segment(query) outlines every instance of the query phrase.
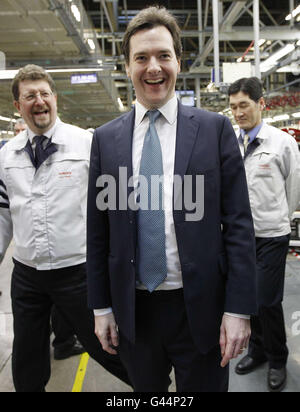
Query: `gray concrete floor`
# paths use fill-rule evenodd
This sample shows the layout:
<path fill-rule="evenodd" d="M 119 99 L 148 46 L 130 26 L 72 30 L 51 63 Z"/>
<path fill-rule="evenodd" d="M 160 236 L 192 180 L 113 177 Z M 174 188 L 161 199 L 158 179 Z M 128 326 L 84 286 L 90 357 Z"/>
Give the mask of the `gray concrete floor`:
<path fill-rule="evenodd" d="M 285 392 L 300 392 L 300 261 L 294 257 L 289 256 L 287 262 L 285 295 L 284 306 L 288 344 L 290 352 L 288 364 L 288 381 Z M 11 371 L 11 355 L 13 338 L 10 293 L 10 280 L 12 269 L 12 246 L 10 246 L 5 259 L 0 268 L 0 289 L 2 293 L 0 300 L 0 392 L 14 392 Z M 86 375 L 81 392 L 131 392 L 130 388 L 108 373 L 93 360 L 89 359 Z M 71 392 L 80 360 L 80 356 L 62 361 L 54 361 L 52 352 L 52 372 L 51 379 L 47 387 L 47 392 Z M 267 392 L 267 364 L 264 365 L 249 375 L 239 376 L 234 373 L 234 368 L 239 359 L 231 361 L 230 372 L 230 392 Z M 171 393 L 175 391 L 174 382 L 170 388 Z"/>

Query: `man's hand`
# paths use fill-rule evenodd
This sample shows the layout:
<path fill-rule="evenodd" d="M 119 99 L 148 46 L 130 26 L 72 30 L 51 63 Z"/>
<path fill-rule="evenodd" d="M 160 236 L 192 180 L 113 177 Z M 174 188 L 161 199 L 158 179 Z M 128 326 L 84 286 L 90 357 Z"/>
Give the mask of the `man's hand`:
<path fill-rule="evenodd" d="M 117 355 L 117 351 L 113 348 L 119 346 L 119 341 L 118 336 L 117 327 L 113 313 L 108 313 L 110 314 L 99 316 L 95 316 L 95 333 L 99 340 L 102 346 L 103 350 L 113 355 Z"/>
<path fill-rule="evenodd" d="M 220 342 L 221 351 L 222 357 L 221 367 L 225 367 L 231 359 L 235 358 L 243 352 L 248 346 L 251 333 L 250 320 L 239 318 L 224 314 L 221 327 Z"/>

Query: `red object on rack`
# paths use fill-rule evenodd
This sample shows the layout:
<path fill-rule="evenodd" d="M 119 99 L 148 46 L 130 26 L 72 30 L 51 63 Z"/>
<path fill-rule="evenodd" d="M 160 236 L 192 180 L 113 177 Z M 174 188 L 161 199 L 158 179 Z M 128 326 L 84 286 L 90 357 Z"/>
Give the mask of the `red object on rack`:
<path fill-rule="evenodd" d="M 287 94 L 283 95 L 279 95 L 271 98 L 267 98 L 266 101 L 266 109 L 268 110 L 272 110 L 276 109 L 280 107 L 287 107 L 285 106 L 298 107 L 300 104 L 300 93 L 296 91 L 296 93 Z"/>

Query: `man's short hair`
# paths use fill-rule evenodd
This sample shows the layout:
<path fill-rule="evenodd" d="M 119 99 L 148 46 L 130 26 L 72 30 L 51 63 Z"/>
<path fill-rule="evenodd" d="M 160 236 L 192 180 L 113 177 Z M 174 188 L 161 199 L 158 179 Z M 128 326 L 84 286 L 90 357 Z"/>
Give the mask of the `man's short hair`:
<path fill-rule="evenodd" d="M 30 64 L 31 65 L 27 65 L 19 70 L 12 83 L 12 92 L 15 100 L 18 101 L 19 99 L 19 86 L 20 82 L 29 80 L 33 81 L 40 80 L 45 80 L 49 85 L 53 93 L 56 94 L 56 87 L 54 82 L 52 78 L 49 73 L 47 73 L 45 69 L 39 66 Z"/>
<path fill-rule="evenodd" d="M 182 45 L 180 36 L 181 32 L 175 17 L 164 7 L 160 6 L 152 6 L 144 9 L 140 12 L 132 19 L 127 28 L 123 40 L 122 47 L 122 51 L 125 57 L 126 64 L 129 64 L 130 58 L 130 41 L 131 37 L 139 31 L 146 29 L 151 29 L 155 27 L 162 26 L 166 27 L 172 35 L 174 47 L 177 59 L 180 59 L 182 55 Z"/>
<path fill-rule="evenodd" d="M 18 118 L 17 120 L 16 118 L 16 121 L 15 125 L 21 125 L 26 124 L 25 120 L 22 118 Z"/>
<path fill-rule="evenodd" d="M 250 97 L 250 99 L 251 99 L 257 103 L 262 96 L 263 98 L 263 86 L 261 81 L 256 77 L 253 77 L 249 78 L 242 78 L 233 83 L 229 88 L 228 93 L 229 96 L 234 95 L 240 92 L 242 92 Z"/>

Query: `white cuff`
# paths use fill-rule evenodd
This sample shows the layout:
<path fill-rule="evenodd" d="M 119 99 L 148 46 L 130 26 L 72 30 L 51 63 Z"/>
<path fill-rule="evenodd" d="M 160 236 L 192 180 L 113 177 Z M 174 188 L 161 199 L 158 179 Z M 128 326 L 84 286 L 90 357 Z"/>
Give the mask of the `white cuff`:
<path fill-rule="evenodd" d="M 243 319 L 250 320 L 250 317 L 252 316 L 248 315 L 240 314 L 230 313 L 226 312 L 225 314 L 230 316 Z"/>
<path fill-rule="evenodd" d="M 109 308 L 99 309 L 95 309 L 94 312 L 94 316 L 99 317 L 97 316 L 102 316 L 106 315 L 110 313 L 112 313 L 112 309 L 110 306 Z"/>

